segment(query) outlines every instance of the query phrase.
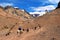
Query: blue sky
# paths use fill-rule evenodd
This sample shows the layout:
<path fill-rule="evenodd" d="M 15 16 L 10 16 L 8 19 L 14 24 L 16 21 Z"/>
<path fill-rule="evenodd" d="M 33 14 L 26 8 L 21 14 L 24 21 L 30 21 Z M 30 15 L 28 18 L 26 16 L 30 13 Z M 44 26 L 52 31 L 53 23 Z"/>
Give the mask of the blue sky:
<path fill-rule="evenodd" d="M 20 9 L 24 9 L 30 13 L 40 13 L 41 11 L 44 12 L 47 8 L 47 10 L 51 10 L 55 9 L 57 5 L 60 0 L 0 0 L 0 5 L 4 7 L 5 6 L 10 5 L 15 7 L 19 7 Z"/>

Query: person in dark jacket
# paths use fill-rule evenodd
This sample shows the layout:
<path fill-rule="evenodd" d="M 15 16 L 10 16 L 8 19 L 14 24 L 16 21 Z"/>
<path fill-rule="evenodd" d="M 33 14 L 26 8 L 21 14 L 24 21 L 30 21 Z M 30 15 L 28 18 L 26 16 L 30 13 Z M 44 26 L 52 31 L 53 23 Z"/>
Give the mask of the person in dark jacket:
<path fill-rule="evenodd" d="M 38 27 L 34 27 L 35 31 L 37 28 Z"/>
<path fill-rule="evenodd" d="M 28 27 L 26 31 L 29 32 L 29 31 Z"/>
<path fill-rule="evenodd" d="M 17 34 L 22 34 L 23 32 L 22 33 L 22 28 L 20 26 L 17 31 Z"/>

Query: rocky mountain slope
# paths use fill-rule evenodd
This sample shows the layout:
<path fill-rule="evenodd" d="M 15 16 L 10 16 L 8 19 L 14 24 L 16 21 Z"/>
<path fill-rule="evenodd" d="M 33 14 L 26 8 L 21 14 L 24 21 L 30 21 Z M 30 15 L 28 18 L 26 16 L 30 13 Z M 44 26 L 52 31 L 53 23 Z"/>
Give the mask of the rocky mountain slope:
<path fill-rule="evenodd" d="M 22 16 L 21 17 L 19 12 L 21 10 L 15 12 L 18 12 L 18 16 L 16 16 L 15 14 L 13 15 L 12 11 L 14 11 L 14 9 L 13 10 L 12 9 L 8 9 L 6 10 L 6 9 L 5 10 L 4 9 L 0 8 L 0 40 L 60 40 L 60 6 L 59 6 L 56 9 L 51 12 L 45 14 L 43 16 L 37 17 L 38 18 L 30 19 L 31 16 L 30 15 L 27 16 L 23 14 L 24 16 L 28 17 L 28 19 L 27 20 L 23 20 L 23 17 Z M 21 31 L 23 32 L 21 34 L 17 34 L 17 31 L 20 26 L 22 29 Z M 7 14 L 8 14 L 8 15 L 6 15 L 6 12 L 8 12 Z M 8 35 L 5 34 L 10 33 Z M 7 11 L 9 10 L 10 12 Z M 60 3 L 58 5 L 60 4 Z M 8 16 L 8 15 L 10 15 Z M 4 10 L 4 11 L 3 11 Z M 1 14 L 2 13 L 2 14 Z M 11 14 L 10 14 L 11 13 Z M 24 18 L 25 19 L 25 18 Z M 27 30 L 28 29 L 28 30 Z"/>
<path fill-rule="evenodd" d="M 25 21 L 30 20 L 33 18 L 32 16 L 25 11 L 19 10 L 21 9 L 14 8 L 10 6 L 8 6 L 4 8 L 0 6 L 0 33 L 1 35 L 6 34 L 10 29 L 11 31 L 11 28 L 15 27 L 13 26 L 17 24 L 18 26 L 24 23 Z"/>

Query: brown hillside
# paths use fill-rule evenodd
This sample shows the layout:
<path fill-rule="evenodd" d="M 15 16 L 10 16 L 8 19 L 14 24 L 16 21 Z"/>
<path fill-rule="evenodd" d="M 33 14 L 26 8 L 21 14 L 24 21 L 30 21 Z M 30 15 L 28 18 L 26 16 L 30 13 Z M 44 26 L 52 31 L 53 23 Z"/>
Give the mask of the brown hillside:
<path fill-rule="evenodd" d="M 19 16 L 17 17 L 17 16 L 11 16 L 12 17 L 4 16 L 4 15 L 0 15 L 0 24 L 1 26 L 0 26 L 0 40 L 60 40 L 60 11 L 59 10 L 60 10 L 60 8 L 56 9 L 49 13 L 44 15 L 36 18 L 37 18 L 31 19 L 30 18 L 26 20 L 21 19 L 23 18 L 23 17 L 26 16 L 26 17 L 30 17 L 30 16 L 27 16 L 23 14 L 24 16 L 21 17 L 21 16 Z M 22 34 L 17 34 L 17 31 L 20 26 L 22 28 L 21 32 L 22 31 Z M 5 12 L 8 12 L 6 10 L 4 11 L 1 8 L 2 12 L 1 13 L 3 12 L 5 13 Z M 18 10 L 15 11 L 18 12 L 19 14 L 20 15 L 20 11 Z M 10 33 L 6 36 L 7 33 Z M 12 9 L 8 9 L 12 11 Z M 23 30 L 23 29 L 25 29 Z M 27 30 L 27 29 L 29 29 Z M 13 9 L 14 10 L 14 9 Z M 22 11 L 21 11 L 22 12 Z M 13 15 L 13 14 L 12 15 Z M 28 14 L 27 15 L 28 15 Z M 25 18 L 24 18 L 25 19 Z"/>
<path fill-rule="evenodd" d="M 53 11 L 45 15 L 41 16 L 37 18 L 33 21 L 27 22 L 24 23 L 23 26 L 30 29 L 30 33 L 27 33 L 27 35 L 25 34 L 26 35 L 22 38 L 20 39 L 23 40 L 60 40 L 60 30 L 59 32 L 60 28 L 60 10 L 59 12 L 60 8 L 58 9 L 56 9 Z M 35 31 L 34 29 L 36 26 L 37 28 Z M 40 25 L 40 28 L 37 27 L 39 27 Z M 31 29 L 32 29 L 32 30 L 31 31 Z"/>
<path fill-rule="evenodd" d="M 1 32 L 0 32 L 0 35 L 6 34 L 7 32 L 9 32 L 10 30 L 13 30 L 11 28 L 14 28 L 17 25 L 17 26 L 22 25 L 25 21 L 30 20 L 31 18 L 23 18 L 24 16 L 19 15 L 19 14 L 22 14 L 23 15 L 24 14 L 23 11 L 19 10 L 19 12 L 17 12 L 17 9 L 15 9 L 12 7 L 10 6 L 8 6 L 4 8 L 3 7 L 0 7 L 0 30 Z M 25 13 L 27 17 L 32 17 L 30 15 L 28 16 L 26 12 Z M 15 12 L 15 15 L 14 12 Z M 18 13 L 20 13 L 18 14 Z M 15 11 L 16 11 L 16 12 Z M 17 13 L 16 12 L 17 12 Z M 17 14 L 18 14 L 18 15 Z M 17 16 L 16 15 L 17 15 Z"/>
<path fill-rule="evenodd" d="M 5 7 L 5 12 L 9 14 L 6 15 L 9 16 L 7 15 L 15 16 L 25 19 L 31 19 L 33 17 L 25 11 L 23 11 L 18 8 L 18 9 L 10 6 L 6 6 L 8 7 Z"/>

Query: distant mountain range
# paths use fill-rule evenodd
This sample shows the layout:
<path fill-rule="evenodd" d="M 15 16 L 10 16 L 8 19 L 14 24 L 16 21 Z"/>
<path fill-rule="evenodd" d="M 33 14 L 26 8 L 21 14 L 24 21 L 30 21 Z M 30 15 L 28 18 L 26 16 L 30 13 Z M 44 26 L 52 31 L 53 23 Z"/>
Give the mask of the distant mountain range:
<path fill-rule="evenodd" d="M 29 19 L 33 17 L 25 10 L 21 10 L 17 7 L 8 6 L 4 7 L 1 7 L 0 5 L 0 12 L 1 10 L 0 14 L 4 16 L 12 17 L 12 16 L 25 18 L 25 19 Z M 4 13 L 3 14 L 3 12 L 4 12 Z"/>

